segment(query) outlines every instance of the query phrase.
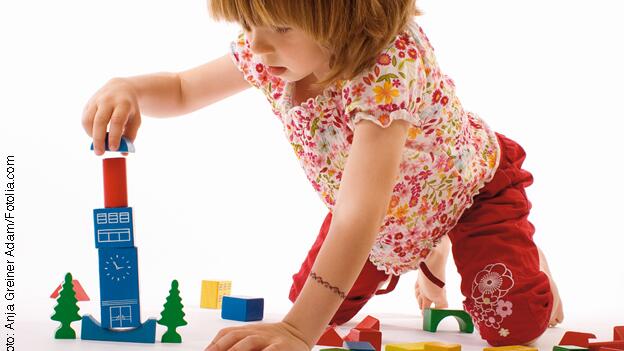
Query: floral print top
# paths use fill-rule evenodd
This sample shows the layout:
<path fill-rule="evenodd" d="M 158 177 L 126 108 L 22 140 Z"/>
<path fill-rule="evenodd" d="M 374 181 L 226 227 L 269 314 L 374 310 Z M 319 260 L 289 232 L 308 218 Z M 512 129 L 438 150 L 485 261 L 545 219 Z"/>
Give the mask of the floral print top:
<path fill-rule="evenodd" d="M 376 64 L 350 80 L 340 80 L 327 87 L 320 95 L 294 106 L 292 94 L 294 83 L 269 74 L 266 68 L 252 52 L 243 30 L 231 44 L 231 57 L 248 82 L 263 92 L 283 126 L 283 130 L 311 185 L 331 212 L 333 207 L 353 137 L 354 125 L 361 120 L 369 120 L 383 128 L 389 126 L 396 118 L 411 122 L 400 167 L 386 215 L 368 259 L 386 273 L 399 275 L 409 270 L 415 270 L 441 238 L 456 224 L 464 210 L 472 205 L 472 199 L 493 176 L 499 164 L 500 148 L 495 134 L 479 116 L 463 109 L 456 94 L 453 80 L 441 72 L 429 40 L 419 25 L 413 20 L 378 56 Z"/>

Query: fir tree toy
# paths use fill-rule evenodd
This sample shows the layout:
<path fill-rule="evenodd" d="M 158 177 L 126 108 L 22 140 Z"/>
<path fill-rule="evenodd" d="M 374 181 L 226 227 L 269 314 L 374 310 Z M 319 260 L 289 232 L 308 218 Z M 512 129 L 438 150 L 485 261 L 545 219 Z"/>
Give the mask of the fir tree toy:
<path fill-rule="evenodd" d="M 76 337 L 75 331 L 71 328 L 70 324 L 74 321 L 80 320 L 81 318 L 78 314 L 79 308 L 77 305 L 77 301 L 75 290 L 74 292 L 72 277 L 71 273 L 67 273 L 61 290 L 57 299 L 57 306 L 54 308 L 55 312 L 51 317 L 52 320 L 60 322 L 61 326 L 57 330 L 55 334 L 55 339 L 75 339 Z"/>
<path fill-rule="evenodd" d="M 161 313 L 161 318 L 156 322 L 159 324 L 167 327 L 167 331 L 163 335 L 160 342 L 167 343 L 181 343 L 182 341 L 181 336 L 176 332 L 176 328 L 182 326 L 187 325 L 187 323 L 184 319 L 185 314 L 182 309 L 184 307 L 181 301 L 180 292 L 178 288 L 178 280 L 173 280 L 171 284 L 171 288 L 162 312 Z"/>

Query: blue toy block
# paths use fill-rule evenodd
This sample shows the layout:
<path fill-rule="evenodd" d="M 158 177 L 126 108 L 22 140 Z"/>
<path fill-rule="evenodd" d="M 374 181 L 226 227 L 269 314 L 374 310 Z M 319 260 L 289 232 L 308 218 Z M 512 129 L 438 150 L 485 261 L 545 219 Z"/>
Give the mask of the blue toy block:
<path fill-rule="evenodd" d="M 109 132 L 106 133 L 105 142 L 105 151 L 119 152 L 134 153 L 135 149 L 133 143 L 129 141 L 126 137 L 122 136 L 120 142 L 119 149 L 114 151 L 109 149 Z M 89 150 L 94 150 L 94 146 L 92 142 Z"/>
<path fill-rule="evenodd" d="M 140 313 L 139 292 L 137 258 L 137 247 L 129 248 L 102 248 L 98 250 L 99 254 L 101 314 L 102 326 L 109 328 L 136 327 L 140 326 Z"/>
<path fill-rule="evenodd" d="M 93 210 L 95 244 L 96 248 L 125 247 L 134 247 L 133 234 L 133 216 L 131 207 L 115 207 L 113 208 L 98 208 Z"/>
<path fill-rule="evenodd" d="M 141 324 L 136 328 L 120 330 L 112 330 L 104 328 L 90 315 L 85 315 L 82 317 L 81 334 L 81 339 L 86 340 L 111 341 L 122 342 L 149 343 L 155 343 L 156 329 L 156 319 L 148 319 L 145 323 Z"/>
<path fill-rule="evenodd" d="M 346 347 L 350 350 L 365 351 L 375 351 L 375 349 L 372 344 L 368 342 L 360 341 L 345 341 L 342 347 Z"/>
<path fill-rule="evenodd" d="M 262 298 L 254 298 L 246 296 L 238 296 L 224 295 L 222 299 L 222 305 L 221 318 L 224 319 L 242 321 L 258 321 L 263 319 L 264 299 Z"/>

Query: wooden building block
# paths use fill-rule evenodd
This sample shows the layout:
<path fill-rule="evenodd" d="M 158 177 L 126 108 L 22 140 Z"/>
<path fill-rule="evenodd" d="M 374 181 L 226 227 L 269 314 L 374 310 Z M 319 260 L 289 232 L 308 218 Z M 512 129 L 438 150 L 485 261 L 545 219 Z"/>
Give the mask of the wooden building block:
<path fill-rule="evenodd" d="M 222 299 L 224 295 L 230 295 L 231 291 L 232 281 L 224 281 L 202 280 L 200 304 L 200 308 L 217 309 L 222 309 Z"/>
<path fill-rule="evenodd" d="M 571 345 L 584 347 L 588 347 L 589 339 L 594 339 L 597 337 L 591 333 L 587 333 L 571 331 L 567 331 L 562 338 L 559 343 L 559 345 Z"/>
<path fill-rule="evenodd" d="M 553 351 L 589 351 L 589 349 L 585 347 L 578 346 L 572 345 L 557 345 L 553 346 Z"/>
<path fill-rule="evenodd" d="M 104 328 L 90 315 L 84 315 L 82 318 L 81 333 L 81 339 L 86 340 L 111 341 L 122 342 L 149 343 L 155 343 L 156 327 L 156 319 L 149 319 L 138 327 L 137 328 L 116 330 Z"/>
<path fill-rule="evenodd" d="M 367 329 L 353 328 L 349 333 L 344 339 L 346 341 L 359 341 L 368 342 L 374 347 L 376 351 L 381 351 L 382 333 L 378 330 L 369 328 Z"/>
<path fill-rule="evenodd" d="M 484 351 L 538 351 L 538 349 L 534 347 L 525 346 L 521 345 L 509 345 L 511 346 L 493 347 L 487 347 L 482 350 Z"/>
<path fill-rule="evenodd" d="M 357 324 L 355 328 L 358 329 L 373 329 L 380 330 L 380 321 L 376 318 L 369 315 L 368 314 L 361 322 Z"/>
<path fill-rule="evenodd" d="M 359 351 L 373 351 L 375 350 L 373 346 L 368 342 L 362 341 L 344 341 L 344 346 L 342 347 L 346 347 L 350 350 Z"/>
<path fill-rule="evenodd" d="M 624 340 L 624 326 L 615 326 L 614 329 L 614 333 L 613 340 L 616 341 Z"/>
<path fill-rule="evenodd" d="M 618 341 L 598 342 L 588 343 L 588 348 L 592 351 L 598 351 L 602 348 L 604 348 L 615 349 L 624 351 L 624 340 L 620 340 L 622 341 Z"/>
<path fill-rule="evenodd" d="M 459 344 L 450 344 L 435 342 L 428 342 L 430 343 L 425 343 L 424 347 L 424 351 L 461 351 L 461 345 Z"/>
<path fill-rule="evenodd" d="M 225 295 L 223 298 L 221 314 L 221 318 L 230 320 L 245 321 L 258 321 L 263 319 L 264 299 L 244 296 L 235 296 Z"/>
<path fill-rule="evenodd" d="M 423 330 L 432 332 L 436 332 L 439 324 L 443 319 L 450 316 L 454 318 L 458 321 L 461 332 L 466 333 L 472 333 L 474 329 L 474 326 L 470 316 L 466 311 L 462 310 L 440 309 L 436 309 L 426 308 L 423 312 Z"/>
<path fill-rule="evenodd" d="M 385 345 L 385 351 L 424 351 L 424 349 L 426 342 L 416 342 L 412 343 L 401 343 L 389 344 Z"/>
<path fill-rule="evenodd" d="M 337 332 L 335 329 L 335 325 L 331 325 L 333 326 L 328 326 L 324 332 L 319 338 L 315 344 L 315 345 L 328 346 L 343 346 L 343 340 L 341 336 Z"/>
<path fill-rule="evenodd" d="M 105 206 L 106 208 L 119 207 L 128 207 L 126 170 L 126 163 L 124 157 L 119 157 L 115 158 L 107 158 L 103 159 L 104 200 Z"/>
<path fill-rule="evenodd" d="M 75 279 L 72 280 L 73 286 L 73 288 L 76 294 L 76 297 L 78 301 L 90 301 L 89 297 L 88 296 L 79 281 Z M 55 299 L 57 298 L 62 287 L 62 282 L 53 292 L 50 297 L 50 298 Z"/>

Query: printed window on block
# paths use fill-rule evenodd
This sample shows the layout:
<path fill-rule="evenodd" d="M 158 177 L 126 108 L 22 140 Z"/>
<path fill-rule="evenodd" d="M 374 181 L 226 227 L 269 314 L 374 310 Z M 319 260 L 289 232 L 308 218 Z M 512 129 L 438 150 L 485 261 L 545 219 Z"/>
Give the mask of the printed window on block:
<path fill-rule="evenodd" d="M 121 327 L 126 327 L 131 326 L 132 319 L 131 314 L 131 306 L 115 306 L 110 308 L 110 322 L 112 328 Z"/>
<path fill-rule="evenodd" d="M 103 229 L 98 231 L 98 242 L 119 242 L 130 241 L 130 229 Z"/>

